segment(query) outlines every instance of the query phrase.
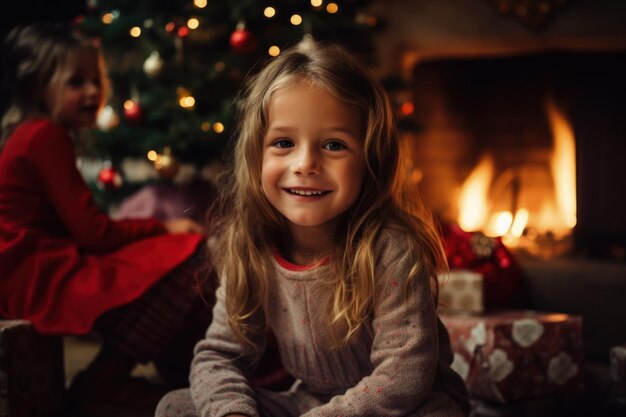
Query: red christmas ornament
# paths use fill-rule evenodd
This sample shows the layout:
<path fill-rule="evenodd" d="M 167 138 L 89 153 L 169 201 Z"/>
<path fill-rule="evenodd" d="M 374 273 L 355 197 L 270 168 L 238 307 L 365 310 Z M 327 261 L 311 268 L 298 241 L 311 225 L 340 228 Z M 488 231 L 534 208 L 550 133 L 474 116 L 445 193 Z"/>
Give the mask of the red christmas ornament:
<path fill-rule="evenodd" d="M 117 170 L 111 167 L 101 169 L 98 175 L 98 186 L 104 189 L 109 190 L 115 190 L 119 189 L 122 185 L 123 181 L 121 176 Z"/>
<path fill-rule="evenodd" d="M 245 27 L 238 26 L 236 30 L 231 34 L 230 40 L 230 44 L 234 51 L 238 53 L 245 54 L 253 52 L 256 48 L 257 44 L 257 40 L 253 33 L 244 28 Z"/>
<path fill-rule="evenodd" d="M 139 103 L 131 100 L 128 100 L 124 105 L 124 114 L 127 121 L 131 123 L 136 124 L 141 122 L 143 118 L 143 112 L 141 107 Z"/>

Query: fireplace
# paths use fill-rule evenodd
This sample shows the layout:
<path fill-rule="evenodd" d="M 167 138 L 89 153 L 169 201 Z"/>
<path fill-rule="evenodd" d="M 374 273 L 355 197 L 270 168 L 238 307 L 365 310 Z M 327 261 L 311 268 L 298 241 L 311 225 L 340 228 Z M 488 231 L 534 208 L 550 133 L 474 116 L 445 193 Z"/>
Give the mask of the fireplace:
<path fill-rule="evenodd" d="M 409 3 L 398 0 L 375 0 L 370 7 L 371 13 L 387 24 L 377 37 L 380 64 L 374 71 L 381 78 L 395 75 L 403 81 L 404 90 L 392 91 L 392 98 L 398 101 L 399 117 L 418 130 L 404 130 L 403 157 L 411 159 L 425 199 L 439 218 L 450 221 L 477 217 L 483 221 L 466 227 L 496 234 L 499 227 L 517 249 L 529 246 L 541 259 L 568 255 L 624 261 L 626 256 L 626 198 L 621 190 L 626 189 L 626 174 L 622 160 L 626 155 L 626 67 L 626 2 L 619 0 L 453 0 L 442 2 L 415 0 Z M 462 195 L 476 198 L 476 191 L 463 190 L 464 184 L 482 170 L 491 171 L 491 177 L 477 188 L 485 194 L 482 209 L 460 208 Z"/>
<path fill-rule="evenodd" d="M 411 162 L 424 199 L 440 220 L 458 222 L 463 188 L 483 171 L 492 171 L 490 179 L 478 181 L 478 190 L 465 193 L 471 197 L 483 196 L 483 223 L 469 227 L 484 231 L 497 224 L 501 213 L 504 233 L 521 239 L 508 239 L 513 253 L 522 266 L 525 278 L 524 308 L 581 315 L 584 319 L 583 334 L 586 358 L 607 362 L 609 348 L 626 341 L 626 311 L 623 307 L 623 296 L 626 292 L 626 160 L 626 2 L 619 0 L 546 0 L 452 0 L 441 2 L 426 0 L 374 0 L 370 12 L 389 25 L 377 36 L 380 64 L 373 72 L 381 79 L 397 77 L 401 82 L 389 91 L 403 126 L 401 156 Z M 550 16 L 538 23 L 520 18 L 521 5 L 558 5 L 550 10 Z M 570 166 L 558 181 L 553 173 L 556 159 Z M 514 227 L 516 213 L 521 209 L 529 210 L 524 227 L 519 219 Z M 511 9 L 494 9 L 494 4 L 519 5 Z M 569 218 L 575 209 L 575 223 Z M 556 146 L 555 131 L 561 138 Z"/>
<path fill-rule="evenodd" d="M 425 199 L 437 216 L 445 221 L 455 221 L 468 231 L 478 230 L 494 236 L 502 236 L 506 244 L 544 258 L 573 254 L 622 260 L 626 259 L 626 177 L 626 53 L 552 51 L 508 56 L 441 59 L 418 62 L 412 71 L 411 88 L 414 111 L 408 116 L 419 129 L 404 133 L 403 157 L 411 159 Z"/>

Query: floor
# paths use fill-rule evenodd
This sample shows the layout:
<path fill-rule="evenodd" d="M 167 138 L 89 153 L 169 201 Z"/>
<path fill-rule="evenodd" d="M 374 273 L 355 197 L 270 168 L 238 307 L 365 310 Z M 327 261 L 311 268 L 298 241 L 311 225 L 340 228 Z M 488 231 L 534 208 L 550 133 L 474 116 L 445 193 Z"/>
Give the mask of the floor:
<path fill-rule="evenodd" d="M 98 340 L 92 337 L 75 337 L 71 336 L 64 338 L 64 354 L 65 368 L 66 386 L 68 386 L 76 374 L 86 367 L 95 356 L 99 348 L 100 344 Z M 153 379 L 157 378 L 157 374 L 156 370 L 152 364 L 146 365 L 139 365 L 133 370 L 133 375 Z"/>
<path fill-rule="evenodd" d="M 74 378 L 81 370 L 85 369 L 95 356 L 100 348 L 100 342 L 96 339 L 89 337 L 69 337 L 65 336 L 64 342 L 65 383 L 68 388 Z M 91 406 L 92 411 L 79 413 L 67 411 L 62 411 L 60 417 L 154 417 L 154 408 L 158 399 L 147 405 L 139 399 L 131 404 L 124 405 L 118 404 L 110 404 Z M 138 365 L 133 371 L 133 376 L 142 377 L 154 382 L 159 382 L 158 375 L 155 366 L 151 365 Z"/>
<path fill-rule="evenodd" d="M 99 343 L 95 340 L 87 338 L 71 337 L 64 337 L 64 358 L 65 368 L 66 386 L 68 386 L 78 372 L 86 367 L 89 362 L 93 359 L 99 348 Z"/>
<path fill-rule="evenodd" d="M 100 345 L 99 340 L 88 337 L 64 337 L 64 346 L 66 385 L 70 383 L 76 374 L 86 367 L 96 354 Z M 608 390 L 608 366 L 604 364 L 591 365 L 587 363 L 586 370 L 586 395 L 593 406 L 581 406 L 579 412 L 570 413 L 570 415 L 592 415 L 596 413 L 588 413 L 589 408 L 597 410 L 596 406 L 603 404 L 606 400 L 603 393 Z M 136 376 L 143 377 L 158 382 L 157 372 L 154 366 L 150 365 L 138 365 L 132 373 Z M 516 414 L 502 414 L 504 410 L 499 410 L 500 415 L 492 409 L 483 407 L 476 408 L 471 416 L 476 417 L 504 415 L 550 415 L 543 413 L 530 413 L 523 412 Z M 619 411 L 613 412 L 606 410 L 606 416 L 623 416 L 626 403 L 621 403 Z M 138 417 L 135 415 L 121 412 L 117 412 L 114 417 Z M 547 404 L 541 404 L 543 412 Z M 152 417 L 153 413 L 148 415 Z"/>

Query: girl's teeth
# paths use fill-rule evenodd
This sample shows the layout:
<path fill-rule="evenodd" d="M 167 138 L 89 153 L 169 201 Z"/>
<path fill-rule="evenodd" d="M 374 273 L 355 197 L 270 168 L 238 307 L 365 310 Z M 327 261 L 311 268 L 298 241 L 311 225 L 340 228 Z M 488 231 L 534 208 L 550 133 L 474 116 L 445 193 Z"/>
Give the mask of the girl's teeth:
<path fill-rule="evenodd" d="M 307 196 L 316 195 L 320 195 L 324 192 L 320 191 L 312 191 L 294 190 L 290 190 L 290 192 L 299 195 Z"/>

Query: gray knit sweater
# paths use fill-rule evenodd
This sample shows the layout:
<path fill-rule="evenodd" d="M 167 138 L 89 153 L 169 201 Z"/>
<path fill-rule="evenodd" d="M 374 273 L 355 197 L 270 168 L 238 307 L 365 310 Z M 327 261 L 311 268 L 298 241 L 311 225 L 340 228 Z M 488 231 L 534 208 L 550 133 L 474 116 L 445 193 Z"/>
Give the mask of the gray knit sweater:
<path fill-rule="evenodd" d="M 266 310 L 266 320 L 278 340 L 281 360 L 287 371 L 302 382 L 302 386 L 320 402 L 302 416 L 406 416 L 414 413 L 433 391 L 445 392 L 467 411 L 464 382 L 448 367 L 452 359 L 448 336 L 437 315 L 428 280 L 425 274 L 419 274 L 416 295 L 407 301 L 404 297 L 403 286 L 410 272 L 408 244 L 401 233 L 386 228 L 376 245 L 376 293 L 372 317 L 353 343 L 340 347 L 334 346 L 322 314 L 332 289 L 321 284 L 323 275 L 330 273 L 330 266 L 326 265 L 309 268 L 300 267 L 278 258 L 274 262 L 274 274 L 270 277 L 269 300 Z M 197 344 L 190 377 L 192 398 L 201 417 L 214 417 L 236 414 L 258 416 L 254 390 L 248 384 L 251 358 L 241 356 L 242 348 L 229 327 L 224 300 L 224 289 L 217 290 L 217 301 L 213 313 L 213 321 L 204 339 Z"/>

